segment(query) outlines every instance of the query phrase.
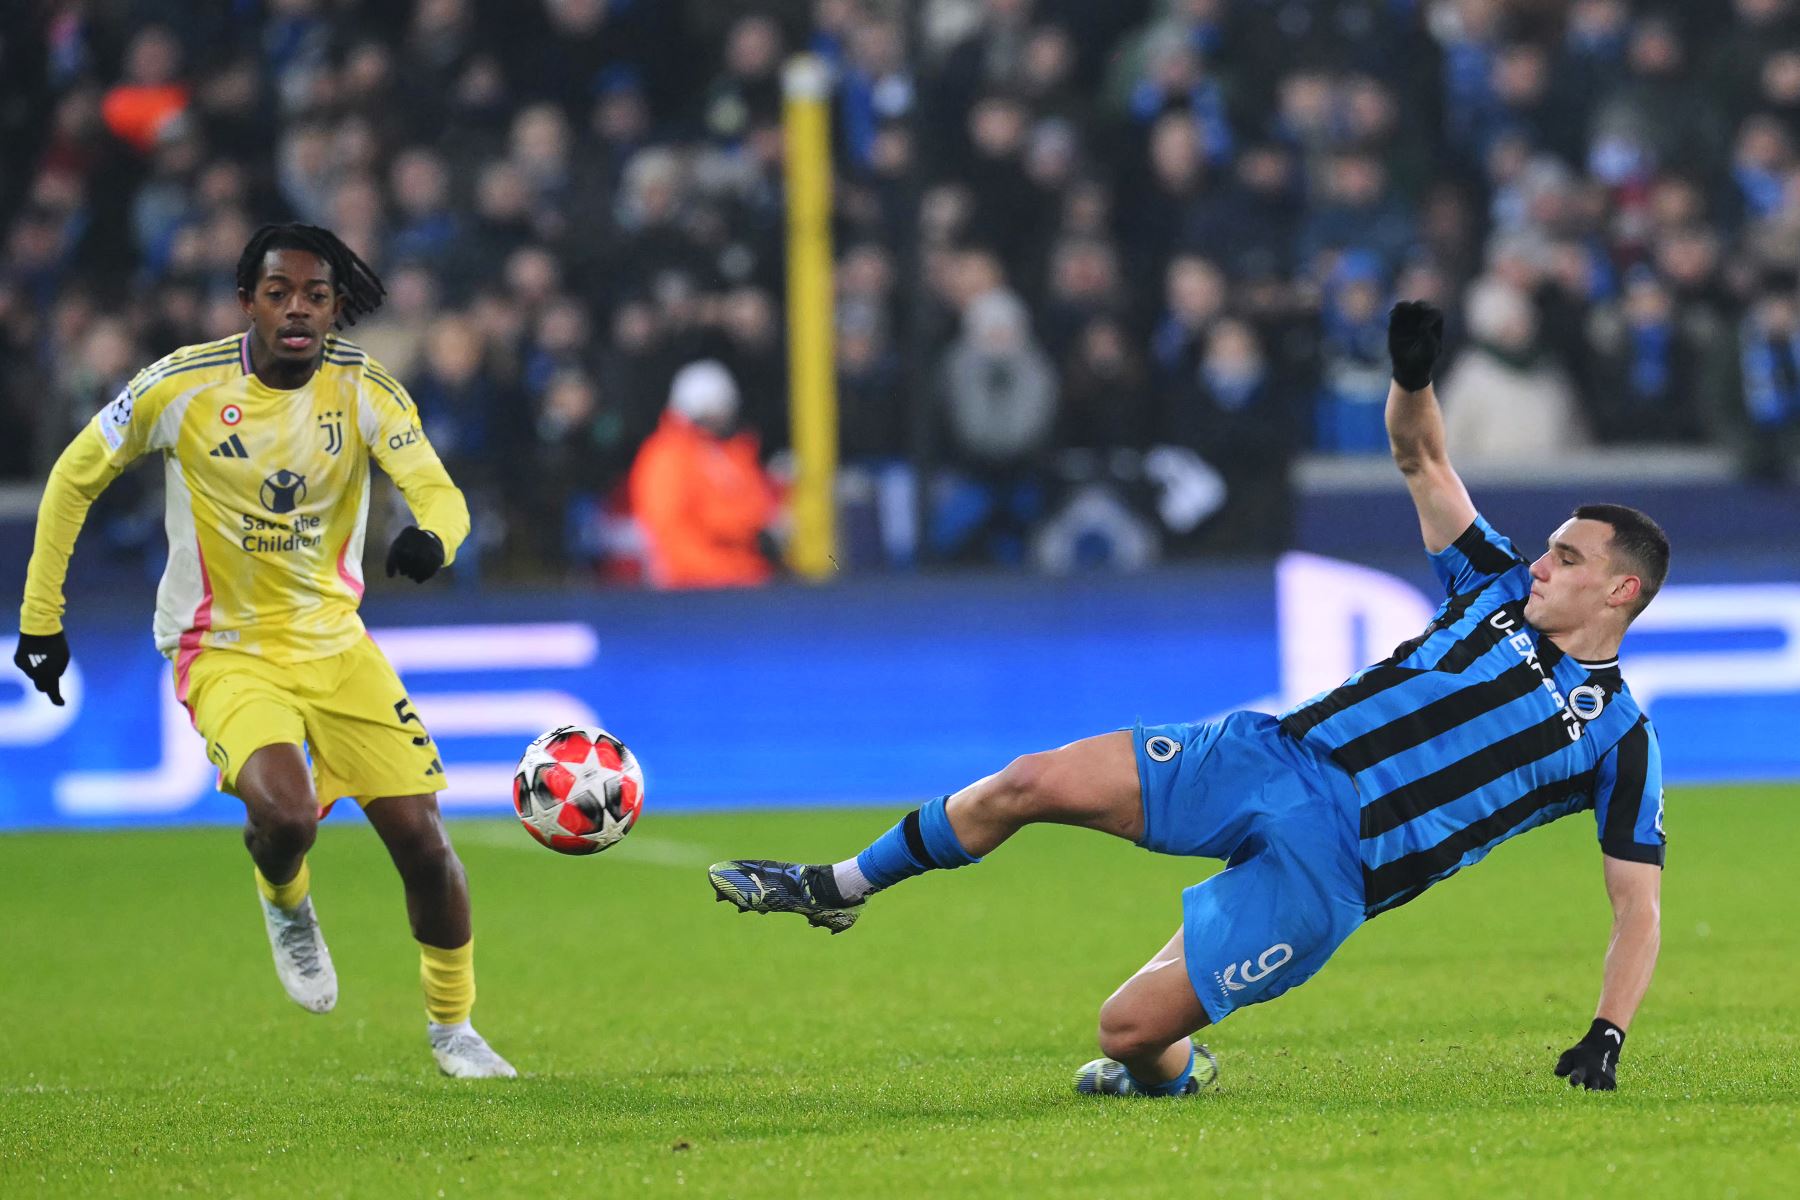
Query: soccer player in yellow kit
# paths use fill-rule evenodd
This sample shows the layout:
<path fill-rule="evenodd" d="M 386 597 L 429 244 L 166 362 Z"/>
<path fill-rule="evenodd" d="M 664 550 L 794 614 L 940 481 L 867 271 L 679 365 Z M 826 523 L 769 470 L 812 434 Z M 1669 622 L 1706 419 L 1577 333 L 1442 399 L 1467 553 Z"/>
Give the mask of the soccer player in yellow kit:
<path fill-rule="evenodd" d="M 429 1038 L 439 1068 L 456 1077 L 509 1077 L 516 1074 L 468 1022 L 475 996 L 470 913 L 465 875 L 440 819 L 435 793 L 446 785 L 437 750 L 397 677 L 358 619 L 371 457 L 395 480 L 418 522 L 395 537 L 386 568 L 422 583 L 450 559 L 470 529 L 467 505 L 422 432 L 415 406 L 396 379 L 334 329 L 378 307 L 384 289 L 369 267 L 328 230 L 298 224 L 264 226 L 249 241 L 237 266 L 237 286 L 250 329 L 241 335 L 179 350 L 139 373 L 62 453 L 45 486 L 28 574 L 15 662 L 57 705 L 70 651 L 61 624 L 67 563 L 90 504 L 122 470 L 147 452 L 161 452 L 166 475 L 169 558 L 158 592 L 154 631 L 158 648 L 174 662 L 176 689 L 219 772 L 220 786 L 246 805 L 245 833 L 279 977 L 290 997 L 313 1013 L 328 1013 L 336 1003 L 336 976 L 310 900 L 307 857 L 320 819 L 340 796 L 354 796 L 385 845 L 403 880 L 412 931 L 420 946 Z"/>

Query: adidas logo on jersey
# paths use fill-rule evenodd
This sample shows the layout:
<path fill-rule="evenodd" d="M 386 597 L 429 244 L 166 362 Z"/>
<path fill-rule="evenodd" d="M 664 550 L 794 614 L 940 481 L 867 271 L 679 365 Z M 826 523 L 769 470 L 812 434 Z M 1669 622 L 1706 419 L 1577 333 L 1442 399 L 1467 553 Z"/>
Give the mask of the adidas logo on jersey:
<path fill-rule="evenodd" d="M 246 459 L 250 457 L 239 436 L 235 433 L 210 451 L 208 456 L 228 458 L 241 458 Z"/>

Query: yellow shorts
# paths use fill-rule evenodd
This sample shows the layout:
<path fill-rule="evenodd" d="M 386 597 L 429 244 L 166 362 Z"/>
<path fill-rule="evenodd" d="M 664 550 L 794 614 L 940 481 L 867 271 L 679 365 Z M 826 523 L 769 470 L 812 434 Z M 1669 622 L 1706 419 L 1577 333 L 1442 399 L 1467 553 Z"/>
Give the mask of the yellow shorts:
<path fill-rule="evenodd" d="M 255 751 L 273 744 L 305 744 L 310 753 L 315 788 L 322 814 L 340 797 L 351 796 L 361 805 L 378 798 L 436 792 L 447 785 L 437 748 L 410 703 L 400 679 L 372 640 L 365 637 L 348 650 L 326 658 L 286 666 L 226 649 L 210 649 L 195 656 L 187 668 L 183 700 L 219 774 L 221 790 L 235 795 L 236 773 Z"/>

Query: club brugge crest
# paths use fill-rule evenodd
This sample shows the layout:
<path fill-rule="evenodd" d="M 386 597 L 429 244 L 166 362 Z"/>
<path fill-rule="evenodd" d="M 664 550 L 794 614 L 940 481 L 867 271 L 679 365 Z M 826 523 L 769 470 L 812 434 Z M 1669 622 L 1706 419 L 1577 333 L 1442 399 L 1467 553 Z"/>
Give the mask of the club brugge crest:
<path fill-rule="evenodd" d="M 1600 716 L 1606 704 L 1606 692 L 1596 685 L 1583 685 L 1572 689 L 1568 697 L 1569 705 L 1578 717 L 1585 721 L 1592 721 Z"/>
<path fill-rule="evenodd" d="M 261 487 L 260 500 L 271 513 L 285 514 L 293 511 L 306 497 L 306 482 L 305 477 L 283 469 L 266 478 Z"/>

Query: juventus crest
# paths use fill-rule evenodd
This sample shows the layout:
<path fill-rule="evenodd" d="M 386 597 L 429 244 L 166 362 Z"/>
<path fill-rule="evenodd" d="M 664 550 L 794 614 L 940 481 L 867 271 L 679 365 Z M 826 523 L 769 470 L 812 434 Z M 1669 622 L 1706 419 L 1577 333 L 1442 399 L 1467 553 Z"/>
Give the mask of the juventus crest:
<path fill-rule="evenodd" d="M 340 411 L 320 413 L 318 425 L 326 436 L 326 451 L 333 455 L 339 454 L 343 446 L 343 430 L 342 419 L 344 414 Z"/>

